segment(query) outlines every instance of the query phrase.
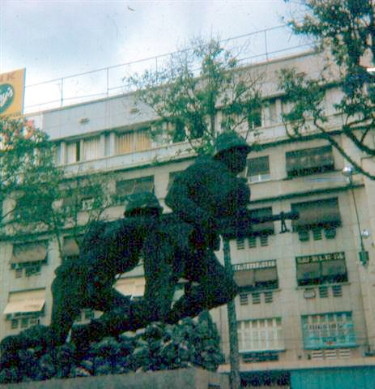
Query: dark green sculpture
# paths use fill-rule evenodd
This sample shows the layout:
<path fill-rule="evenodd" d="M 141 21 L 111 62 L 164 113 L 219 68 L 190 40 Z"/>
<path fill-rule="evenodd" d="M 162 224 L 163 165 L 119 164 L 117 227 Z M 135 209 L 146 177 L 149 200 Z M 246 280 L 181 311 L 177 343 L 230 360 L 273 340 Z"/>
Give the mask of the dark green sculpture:
<path fill-rule="evenodd" d="M 199 157 L 194 164 L 178 175 L 166 198 L 166 203 L 174 213 L 161 216 L 161 208 L 153 194 L 138 195 L 127 205 L 125 219 L 107 223 L 101 222 L 94 225 L 85 239 L 79 261 L 65 261 L 56 271 L 56 277 L 52 284 L 53 304 L 51 324 L 45 335 L 45 342 L 56 345 L 64 343 L 76 317 L 82 308 L 90 308 L 104 312 L 102 316 L 85 326 L 72 327 L 72 342 L 83 345 L 108 335 L 116 336 L 126 331 L 141 328 L 154 321 L 175 323 L 188 316 L 194 317 L 204 310 L 213 308 L 231 301 L 237 294 L 237 286 L 217 259 L 214 253 L 219 247 L 220 221 L 226 219 L 236 220 L 239 214 L 245 210 L 250 200 L 250 192 L 245 180 L 235 177 L 246 167 L 246 158 L 250 148 L 243 138 L 234 133 L 224 133 L 218 136 L 214 157 Z M 144 299 L 135 303 L 112 288 L 117 275 L 132 270 L 138 263 L 142 251 L 146 285 Z M 172 305 L 173 295 L 179 278 L 186 278 L 189 283 L 182 298 Z M 16 338 L 8 337 L 2 343 L 2 350 L 17 347 Z"/>
<path fill-rule="evenodd" d="M 144 239 L 143 244 L 144 267 L 146 283 L 145 295 L 142 301 L 128 305 L 126 309 L 116 308 L 86 326 L 73 329 L 73 341 L 94 340 L 102 337 L 106 334 L 116 335 L 125 331 L 141 328 L 153 321 L 160 321 L 168 323 L 176 323 L 183 318 L 196 316 L 205 309 L 210 309 L 226 303 L 237 295 L 237 286 L 217 259 L 214 253 L 219 247 L 220 220 L 236 218 L 241 211 L 246 209 L 250 199 L 250 192 L 245 180 L 235 176 L 246 167 L 246 159 L 250 149 L 245 140 L 234 133 L 224 133 L 217 138 L 217 150 L 214 157 L 202 157 L 177 177 L 166 198 L 166 204 L 172 209 L 173 213 L 160 218 Z M 184 294 L 172 307 L 172 299 L 179 278 L 186 278 L 189 282 Z"/>

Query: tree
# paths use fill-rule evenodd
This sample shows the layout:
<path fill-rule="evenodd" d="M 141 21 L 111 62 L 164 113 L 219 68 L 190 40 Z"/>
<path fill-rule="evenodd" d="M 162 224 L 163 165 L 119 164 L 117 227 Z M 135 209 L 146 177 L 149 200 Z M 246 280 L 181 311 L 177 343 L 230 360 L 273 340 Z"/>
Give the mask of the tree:
<path fill-rule="evenodd" d="M 340 133 L 353 145 L 355 150 L 360 152 L 362 157 L 375 157 L 375 146 L 373 138 L 375 123 L 375 76 L 371 69 L 374 65 L 375 55 L 375 3 L 371 0 L 306 0 L 300 2 L 303 7 L 305 14 L 302 21 L 293 20 L 288 23 L 296 34 L 307 36 L 315 39 L 319 48 L 328 53 L 325 67 L 318 78 L 308 78 L 306 74 L 297 73 L 295 69 L 284 69 L 280 74 L 280 87 L 285 93 L 292 106 L 291 111 L 283 116 L 288 135 L 293 138 L 302 139 L 306 136 L 306 130 L 316 130 L 322 138 L 327 139 L 339 152 L 357 171 L 374 180 L 375 176 L 372 172 L 364 170 L 358 158 L 346 148 L 341 146 L 330 129 L 330 121 L 329 116 L 322 104 L 327 90 L 335 87 L 341 97 L 339 101 L 332 106 L 335 115 L 339 115 L 342 119 Z"/>
<path fill-rule="evenodd" d="M 6 213 L 0 212 L 0 224 L 8 229 L 3 229 L 3 233 L 11 235 L 27 236 L 33 232 L 52 234 L 57 240 L 61 257 L 62 255 L 62 238 L 67 231 L 78 241 L 92 222 L 100 218 L 104 210 L 112 204 L 112 199 L 106 190 L 106 184 L 110 177 L 92 175 L 81 178 L 77 177 L 67 178 L 63 170 L 55 165 L 55 147 L 44 132 L 35 128 L 32 122 L 21 119 L 10 119 L 2 118 L 0 122 L 0 202 L 9 201 Z"/>
<path fill-rule="evenodd" d="M 262 100 L 258 86 L 262 75 L 239 71 L 237 59 L 232 53 L 222 47 L 219 41 L 215 40 L 205 42 L 200 39 L 194 39 L 186 49 L 172 54 L 166 66 L 160 70 L 150 71 L 130 77 L 127 82 L 135 91 L 136 99 L 152 108 L 159 118 L 158 123 L 153 127 L 152 135 L 163 135 L 173 142 L 183 141 L 187 140 L 196 153 L 204 153 L 211 150 L 216 136 L 219 130 L 236 130 L 247 122 L 250 130 L 254 130 L 260 115 Z"/>
<path fill-rule="evenodd" d="M 25 228 L 31 223 L 40 222 L 48 224 L 51 217 L 52 203 L 57 197 L 58 184 L 63 176 L 63 172 L 54 165 L 54 145 L 48 141 L 48 135 L 35 128 L 32 122 L 21 119 L 0 119 L 0 200 L 13 199 L 12 204 L 6 213 L 1 216 L 0 221 L 4 222 L 6 218 L 10 219 L 20 227 Z"/>

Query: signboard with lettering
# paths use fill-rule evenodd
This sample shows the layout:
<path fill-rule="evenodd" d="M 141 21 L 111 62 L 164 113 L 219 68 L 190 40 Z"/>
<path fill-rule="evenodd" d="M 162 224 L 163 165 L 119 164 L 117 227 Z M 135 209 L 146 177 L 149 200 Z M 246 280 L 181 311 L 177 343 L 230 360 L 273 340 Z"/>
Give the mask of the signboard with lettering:
<path fill-rule="evenodd" d="M 23 111 L 24 90 L 25 78 L 25 69 L 18 70 L 6 73 L 0 74 L 0 116 L 15 116 L 22 115 Z"/>
<path fill-rule="evenodd" d="M 334 252 L 336 253 L 319 254 L 304 256 L 300 256 L 296 257 L 296 260 L 297 264 L 312 263 L 317 262 L 321 262 L 339 260 L 345 260 L 345 253 L 343 252 Z"/>

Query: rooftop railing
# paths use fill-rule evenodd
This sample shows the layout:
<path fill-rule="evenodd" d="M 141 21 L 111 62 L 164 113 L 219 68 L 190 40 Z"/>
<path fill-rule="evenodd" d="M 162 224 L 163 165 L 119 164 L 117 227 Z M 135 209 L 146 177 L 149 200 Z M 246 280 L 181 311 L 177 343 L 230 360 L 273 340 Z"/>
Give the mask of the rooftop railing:
<path fill-rule="evenodd" d="M 26 113 L 35 113 L 46 110 L 52 109 L 123 94 L 130 91 L 123 80 L 137 73 L 142 73 L 147 70 L 154 71 L 164 67 L 173 53 L 166 54 L 103 68 L 63 77 L 35 84 L 26 85 L 24 111 Z M 227 39 L 221 41 L 222 45 L 236 56 L 242 66 L 250 64 L 254 64 L 303 51 L 311 47 L 312 43 L 292 34 L 286 26 L 274 27 Z"/>

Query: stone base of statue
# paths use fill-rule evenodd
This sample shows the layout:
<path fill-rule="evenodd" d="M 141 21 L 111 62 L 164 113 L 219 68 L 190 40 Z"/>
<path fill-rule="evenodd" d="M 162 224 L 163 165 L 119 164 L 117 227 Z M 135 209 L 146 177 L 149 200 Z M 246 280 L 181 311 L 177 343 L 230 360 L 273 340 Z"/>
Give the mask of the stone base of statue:
<path fill-rule="evenodd" d="M 70 342 L 52 348 L 48 342 L 38 343 L 41 333 L 46 330 L 44 326 L 34 327 L 20 337 L 28 347 L 19 348 L 19 343 L 8 340 L 7 345 L 0 357 L 0 389 L 5 385 L 13 385 L 17 388 L 56 388 L 85 387 L 86 383 L 92 387 L 103 388 L 131 387 L 138 388 L 159 387 L 154 385 L 135 386 L 134 382 L 150 379 L 153 384 L 156 379 L 161 379 L 160 387 L 194 388 L 199 386 L 173 386 L 169 384 L 185 378 L 187 373 L 179 375 L 178 371 L 184 370 L 193 372 L 206 371 L 206 373 L 198 373 L 203 377 L 210 377 L 225 360 L 220 348 L 220 340 L 217 329 L 208 312 L 204 312 L 195 320 L 188 317 L 175 326 L 162 323 L 153 323 L 138 333 L 123 334 L 118 337 L 107 337 L 81 348 Z M 108 381 L 121 382 L 119 386 L 100 384 L 107 380 L 106 376 L 112 377 Z M 196 373 L 188 373 L 193 375 L 187 381 L 194 383 Z M 164 372 L 168 385 L 164 384 Z"/>
<path fill-rule="evenodd" d="M 91 377 L 82 377 L 67 379 L 52 379 L 47 381 L 29 382 L 24 382 L 16 384 L 7 384 L 6 387 L 10 389 L 69 389 L 120 389 L 124 388 L 129 389 L 183 389 L 205 389 L 209 388 L 222 389 L 229 389 L 229 378 L 225 375 L 197 368 L 188 368 L 186 369 L 180 369 L 165 371 L 144 372 L 123 374 L 119 374 Z"/>

